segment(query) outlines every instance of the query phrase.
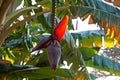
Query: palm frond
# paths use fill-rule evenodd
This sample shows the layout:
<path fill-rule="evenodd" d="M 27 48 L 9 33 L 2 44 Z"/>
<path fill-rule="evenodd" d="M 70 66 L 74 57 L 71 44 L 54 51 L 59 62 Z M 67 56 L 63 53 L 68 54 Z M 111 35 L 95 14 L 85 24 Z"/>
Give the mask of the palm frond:
<path fill-rule="evenodd" d="M 76 5 L 78 6 L 72 6 L 70 7 L 71 13 L 74 15 L 72 16 L 80 15 L 78 16 L 84 19 L 82 20 L 86 19 L 90 14 L 89 23 L 94 24 L 92 23 L 97 24 L 98 24 L 100 28 L 104 28 L 105 32 L 107 32 L 109 27 L 110 31 L 111 34 L 108 34 L 109 36 L 118 40 L 118 42 L 120 41 L 119 37 L 120 33 L 119 35 L 120 26 L 119 28 L 120 24 L 119 22 L 120 18 L 120 10 L 117 8 L 113 6 L 109 5 L 105 3 L 101 0 L 97 0 L 93 2 L 91 1 L 93 0 L 86 0 L 82 2 L 84 2 L 84 4 L 85 5 L 81 6 Z"/>

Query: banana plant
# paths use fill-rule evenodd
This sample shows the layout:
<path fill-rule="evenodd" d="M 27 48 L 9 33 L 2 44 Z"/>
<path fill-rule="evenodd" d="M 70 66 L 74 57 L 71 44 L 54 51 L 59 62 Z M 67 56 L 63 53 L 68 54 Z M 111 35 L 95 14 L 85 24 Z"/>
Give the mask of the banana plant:
<path fill-rule="evenodd" d="M 88 66 L 102 70 L 104 70 L 108 71 L 117 75 L 119 75 L 119 63 L 115 62 L 112 60 L 108 58 L 102 56 L 98 56 L 97 57 L 99 48 L 102 47 L 102 42 L 101 35 L 106 37 L 105 38 L 105 45 L 109 47 L 113 47 L 113 41 L 116 40 L 119 47 L 120 38 L 119 37 L 119 20 L 120 14 L 119 16 L 120 11 L 119 9 L 106 3 L 102 1 L 104 0 L 94 0 L 96 1 L 90 0 L 77 0 L 79 1 L 73 0 L 57 0 L 56 7 L 56 24 L 59 25 L 59 23 L 63 18 L 66 14 L 67 14 L 69 18 L 68 20 L 68 24 L 64 24 L 64 23 L 59 26 L 59 30 L 58 28 L 53 28 L 53 26 L 51 22 L 52 18 L 52 13 L 51 15 L 52 9 L 52 1 L 50 0 L 36 0 L 34 5 L 32 0 L 1 0 L 0 3 L 0 59 L 0 78 L 3 80 L 19 80 L 26 79 L 30 80 L 43 79 L 52 79 L 56 80 L 60 79 L 65 80 L 88 80 L 92 79 L 86 68 Z M 97 31 L 97 32 L 93 31 L 91 31 L 96 33 L 91 34 L 88 32 L 84 33 L 70 33 L 69 30 L 73 29 L 73 25 L 71 25 L 71 20 L 76 18 L 79 17 L 83 20 L 84 20 L 90 16 L 89 20 L 89 24 L 98 24 L 98 27 L 105 30 L 102 32 Z M 60 55 L 61 55 L 61 59 L 56 62 L 55 66 L 53 66 L 52 62 L 54 62 L 54 59 L 51 63 L 50 59 L 48 62 L 47 55 L 52 52 L 52 56 L 54 51 L 49 50 L 51 49 L 51 48 L 57 51 L 62 52 Z M 40 49 L 46 46 L 38 46 L 38 49 L 35 47 L 38 42 L 38 45 L 40 40 L 40 45 L 42 40 L 47 46 L 47 50 L 45 49 Z M 63 25 L 68 26 L 68 27 L 67 31 L 65 28 L 65 35 L 60 32 L 64 30 L 62 29 L 61 29 Z M 114 0 L 113 4 L 119 6 L 116 1 L 117 0 Z M 79 46 L 76 45 L 76 40 L 78 39 L 79 41 Z M 50 36 L 52 33 L 52 38 L 55 38 L 55 40 L 51 41 L 51 37 Z M 34 54 L 30 54 L 32 50 L 39 50 L 34 52 L 32 53 Z M 23 8 L 19 9 L 18 8 L 20 4 Z M 111 64 L 116 65 L 116 67 L 111 66 Z M 49 45 L 45 42 L 51 43 L 51 45 Z M 87 40 L 90 43 L 86 43 Z M 104 62 L 107 60 L 107 64 Z M 95 46 L 92 45 L 94 42 Z M 53 69 L 57 71 L 53 71 L 52 69 Z M 94 62 L 91 60 L 94 59 Z M 52 70 L 50 67 L 51 64 Z M 56 65 L 57 65 L 57 69 L 56 70 Z M 20 18 L 18 17 L 22 17 L 22 19 Z M 57 38 L 57 42 L 56 40 L 56 36 Z M 107 44 L 112 43 L 109 45 Z M 107 37 L 105 36 L 108 35 Z M 49 59 L 51 58 L 50 56 Z"/>

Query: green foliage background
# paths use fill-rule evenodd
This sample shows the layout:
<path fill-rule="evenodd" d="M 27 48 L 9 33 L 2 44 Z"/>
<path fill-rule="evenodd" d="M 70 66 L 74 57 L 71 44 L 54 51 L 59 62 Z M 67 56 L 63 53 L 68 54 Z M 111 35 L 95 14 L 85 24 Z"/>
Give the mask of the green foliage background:
<path fill-rule="evenodd" d="M 59 22 L 66 14 L 67 13 L 69 17 L 68 30 L 67 30 L 63 40 L 60 42 L 62 46 L 62 55 L 61 60 L 58 67 L 56 71 L 52 71 L 48 62 L 45 49 L 42 50 L 42 52 L 35 52 L 35 54 L 30 54 L 31 49 L 43 38 L 49 36 L 52 32 L 53 29 L 51 25 L 51 10 L 52 4 L 51 0 L 36 0 L 36 4 L 33 5 L 31 0 L 24 0 L 23 8 L 17 10 L 16 8 L 22 3 L 22 0 L 1 0 L 0 5 L 0 10 L 1 8 L 0 15 L 1 19 L 0 20 L 0 45 L 1 43 L 0 52 L 0 79 L 3 80 L 23 80 L 21 79 L 25 78 L 28 80 L 90 80 L 94 80 L 90 75 L 87 70 L 87 66 L 110 72 L 115 74 L 116 75 L 120 75 L 120 71 L 119 73 L 120 67 L 120 63 L 116 62 L 115 61 L 108 58 L 102 56 L 98 56 L 98 52 L 99 50 L 102 46 L 102 37 L 105 36 L 104 42 L 105 41 L 106 42 L 106 46 L 109 47 L 113 47 L 113 45 L 114 39 L 112 39 L 105 35 L 104 31 L 103 30 L 87 31 L 85 32 L 71 33 L 68 31 L 73 29 L 73 25 L 71 23 L 72 19 L 79 17 L 83 20 L 85 20 L 90 14 L 90 18 L 89 23 L 91 23 L 98 24 L 100 28 L 104 28 L 106 30 L 107 25 L 105 24 L 109 24 L 111 28 L 115 24 L 117 28 L 116 35 L 118 36 L 114 38 L 118 40 L 119 40 L 119 28 L 120 10 L 115 7 L 109 5 L 105 3 L 101 0 L 67 0 L 57 0 L 56 13 L 56 19 L 57 25 Z M 64 60 L 65 62 L 66 60 L 68 68 L 60 68 L 64 66 L 65 66 Z M 76 40 L 80 41 L 79 42 L 79 46 L 76 45 Z M 22 20 L 18 20 L 21 15 L 23 18 Z M 93 47 L 93 43 L 95 44 Z"/>

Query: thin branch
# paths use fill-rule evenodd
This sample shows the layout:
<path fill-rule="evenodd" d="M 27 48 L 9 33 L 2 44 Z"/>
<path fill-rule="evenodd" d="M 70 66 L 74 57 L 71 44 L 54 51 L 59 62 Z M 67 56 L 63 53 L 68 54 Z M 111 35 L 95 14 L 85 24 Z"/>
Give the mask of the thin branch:
<path fill-rule="evenodd" d="M 34 18 L 38 16 L 42 15 L 46 13 L 51 12 L 51 10 L 47 10 L 47 11 L 37 13 L 34 15 L 28 17 L 21 21 L 20 21 L 17 23 L 8 28 L 5 32 L 6 32 L 6 36 L 13 30 L 22 24 L 23 24 L 27 21 L 29 21 Z M 56 11 L 68 9 L 70 6 L 65 6 L 63 7 L 57 8 Z"/>
<path fill-rule="evenodd" d="M 23 20 L 18 22 L 15 24 L 14 24 L 7 29 L 3 31 L 5 32 L 2 34 L 0 34 L 0 47 L 4 41 L 4 40 L 9 34 L 10 33 L 15 29 L 26 22 L 29 21 L 34 18 L 38 16 L 42 15 L 46 13 L 51 12 L 51 10 L 47 10 L 47 11 L 37 13 L 34 15 L 28 17 Z M 56 11 L 65 10 L 69 8 L 71 6 L 66 6 L 58 8 L 57 7 Z"/>
<path fill-rule="evenodd" d="M 36 2 L 38 3 L 32 6 L 42 5 L 43 7 L 43 3 L 44 4 L 50 1 L 51 0 L 42 0 L 44 1 Z"/>
<path fill-rule="evenodd" d="M 28 17 L 23 20 L 18 22 L 15 24 L 14 24 L 8 28 L 5 32 L 6 32 L 6 35 L 8 35 L 11 31 L 15 29 L 22 24 L 23 24 L 28 21 L 29 21 L 34 18 L 43 14 L 46 13 L 51 12 L 49 11 L 45 11 L 43 12 L 37 13 L 34 15 Z"/>

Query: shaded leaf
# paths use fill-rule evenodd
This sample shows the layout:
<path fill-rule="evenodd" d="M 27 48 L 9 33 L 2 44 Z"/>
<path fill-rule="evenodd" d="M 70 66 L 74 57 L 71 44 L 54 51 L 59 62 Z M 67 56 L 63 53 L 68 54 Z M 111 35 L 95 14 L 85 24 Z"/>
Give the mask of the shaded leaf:
<path fill-rule="evenodd" d="M 40 54 L 32 56 L 32 57 L 27 63 L 27 65 L 34 65 L 39 67 L 48 66 L 49 66 L 48 60 L 47 57 L 47 53 L 46 55 L 47 52 Z M 43 63 L 47 63 L 47 65 L 45 64 Z"/>
<path fill-rule="evenodd" d="M 43 67 L 41 68 L 31 68 L 25 69 L 17 72 L 15 73 L 21 76 L 21 77 L 25 77 L 31 79 L 42 79 L 56 76 L 67 77 L 65 78 L 70 77 L 71 78 L 75 76 L 75 75 L 71 70 L 67 69 L 60 69 L 60 68 L 55 71 L 53 71 L 49 68 L 51 67 Z M 18 74 L 18 72 L 19 72 L 19 73 Z M 31 74 L 28 74 L 29 73 Z"/>
<path fill-rule="evenodd" d="M 77 38 L 77 37 L 74 36 L 78 36 L 78 40 L 79 39 L 83 38 L 81 37 L 86 37 L 87 38 L 91 36 L 104 36 L 105 34 L 104 35 L 104 30 L 90 30 L 86 31 L 78 32 L 73 32 L 71 33 L 74 38 Z"/>
<path fill-rule="evenodd" d="M 12 64 L 11 67 L 12 71 L 20 70 L 30 68 L 34 66 L 30 65 L 22 65 L 16 64 Z"/>
<path fill-rule="evenodd" d="M 50 25 L 51 22 L 50 23 L 51 18 L 50 14 L 51 15 L 50 13 L 46 13 L 48 14 L 44 14 L 40 16 L 38 16 L 36 20 L 37 20 L 37 22 L 41 23 L 43 27 L 48 28 L 52 27 L 51 26 L 51 23 Z M 35 13 L 42 12 L 45 10 L 41 7 L 37 10 L 35 10 Z M 50 19 L 47 19 L 48 18 Z"/>
<path fill-rule="evenodd" d="M 8 72 L 11 68 L 11 62 L 10 62 L 6 60 L 0 60 L 0 73 L 3 72 Z"/>
<path fill-rule="evenodd" d="M 21 37 L 20 39 L 16 39 L 12 40 L 7 43 L 6 43 L 5 47 L 14 47 L 21 44 L 23 40 Z"/>

